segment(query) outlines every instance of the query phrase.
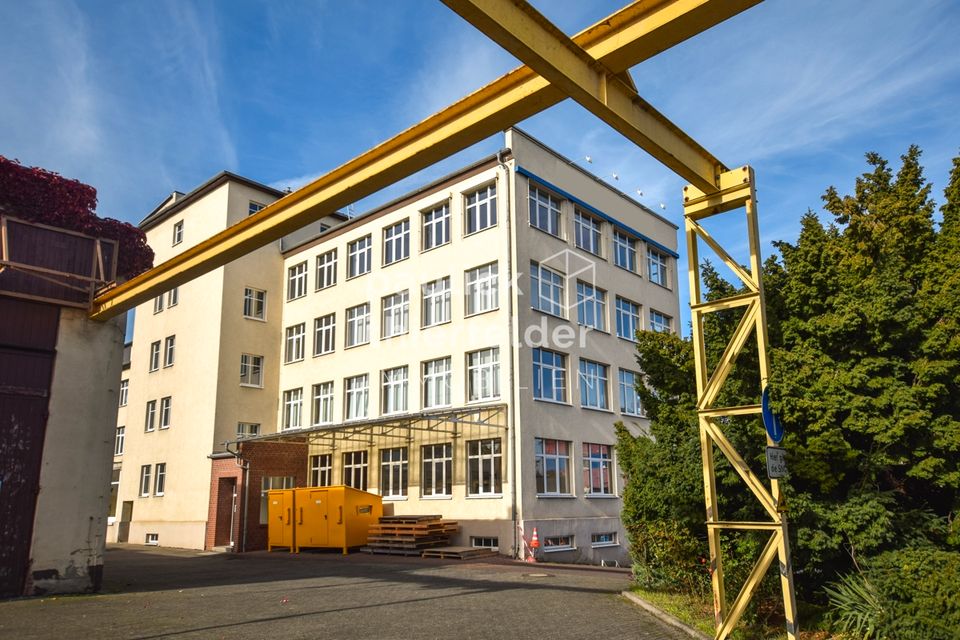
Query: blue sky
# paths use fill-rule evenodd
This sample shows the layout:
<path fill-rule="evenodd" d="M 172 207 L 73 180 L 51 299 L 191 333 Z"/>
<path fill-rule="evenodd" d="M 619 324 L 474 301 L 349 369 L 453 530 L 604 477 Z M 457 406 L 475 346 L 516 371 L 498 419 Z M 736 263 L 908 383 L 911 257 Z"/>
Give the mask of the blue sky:
<path fill-rule="evenodd" d="M 432 0 L 208 2 L 37 1 L 28 3 L 0 2 L 0 154 L 80 179 L 99 189 L 99 214 L 137 222 L 171 190 L 187 191 L 226 168 L 268 184 L 299 187 L 515 67 L 517 62 L 440 3 Z M 809 208 L 819 212 L 821 193 L 832 183 L 845 193 L 864 169 L 863 153 L 874 150 L 894 162 L 910 143 L 918 143 L 938 200 L 952 160 L 960 151 L 960 58 L 955 45 L 960 28 L 960 5 L 952 0 L 879 0 L 874 2 L 770 0 L 632 69 L 640 94 L 731 167 L 749 163 L 757 169 L 763 241 L 796 238 L 800 216 Z M 573 160 L 594 159 L 588 167 L 632 195 L 679 224 L 682 181 L 569 100 L 519 125 Z M 618 9 L 622 1 L 541 0 L 534 4 L 567 33 L 574 33 Z M 501 146 L 498 136 L 356 205 L 357 213 Z M 732 247 L 742 249 L 736 229 L 717 229 Z M 681 307 L 687 306 L 686 286 L 681 287 Z"/>

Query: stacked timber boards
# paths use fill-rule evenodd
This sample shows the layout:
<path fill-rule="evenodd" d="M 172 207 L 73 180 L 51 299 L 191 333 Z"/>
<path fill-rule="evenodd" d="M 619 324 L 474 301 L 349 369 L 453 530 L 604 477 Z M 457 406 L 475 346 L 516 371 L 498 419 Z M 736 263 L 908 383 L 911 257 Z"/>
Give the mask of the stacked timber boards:
<path fill-rule="evenodd" d="M 385 516 L 380 518 L 378 524 L 370 525 L 367 547 L 362 550 L 369 553 L 419 556 L 426 550 L 437 547 L 443 547 L 449 544 L 450 535 L 458 531 L 459 527 L 457 521 L 445 520 L 439 515 L 405 515 L 403 516 Z"/>

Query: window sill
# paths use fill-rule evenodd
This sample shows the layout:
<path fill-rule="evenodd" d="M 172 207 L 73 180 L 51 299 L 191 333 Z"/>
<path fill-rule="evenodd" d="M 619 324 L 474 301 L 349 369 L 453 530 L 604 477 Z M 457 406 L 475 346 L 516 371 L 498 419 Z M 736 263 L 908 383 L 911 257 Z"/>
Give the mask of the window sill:
<path fill-rule="evenodd" d="M 572 494 L 539 494 L 539 493 L 535 495 L 537 498 L 550 499 L 574 499 L 577 497 Z"/>
<path fill-rule="evenodd" d="M 369 270 L 362 273 L 357 274 L 348 276 L 345 280 L 347 281 L 359 278 L 372 272 Z"/>
<path fill-rule="evenodd" d="M 268 321 L 264 318 L 259 318 L 257 317 L 244 315 L 243 318 L 249 320 L 253 320 L 259 322 L 265 323 Z"/>
<path fill-rule="evenodd" d="M 447 240 L 446 242 L 439 244 L 433 246 L 428 248 L 421 248 L 420 251 L 421 254 L 426 253 L 442 248 L 451 244 L 451 240 Z"/>
<path fill-rule="evenodd" d="M 385 335 L 381 336 L 380 340 L 382 341 L 400 337 L 407 335 L 409 335 L 409 330 L 398 333 L 389 335 Z"/>
<path fill-rule="evenodd" d="M 614 261 L 613 265 L 617 268 L 642 278 L 642 274 L 637 271 L 638 270 L 628 268 L 628 267 L 618 264 Z"/>
<path fill-rule="evenodd" d="M 498 401 L 502 397 L 498 396 L 494 396 L 486 398 L 471 399 L 466 402 L 466 405 L 473 405 L 482 404 L 494 401 Z"/>
<path fill-rule="evenodd" d="M 421 330 L 423 330 L 435 327 L 446 325 L 451 323 L 452 320 L 448 319 L 443 321 L 425 325 L 421 325 Z"/>
<path fill-rule="evenodd" d="M 601 253 L 596 253 L 585 247 L 582 247 L 574 243 L 574 247 L 578 250 L 592 257 L 602 261 L 607 262 L 608 258 Z"/>
<path fill-rule="evenodd" d="M 574 546 L 567 546 L 565 547 L 560 547 L 542 548 L 542 553 L 553 553 L 557 552 L 574 551 L 578 548 Z"/>
<path fill-rule="evenodd" d="M 325 355 L 329 355 L 335 353 L 335 348 L 334 350 L 318 353 L 311 354 L 313 358 L 317 358 Z"/>
<path fill-rule="evenodd" d="M 555 234 L 549 231 L 539 227 L 533 224 L 528 221 L 528 227 L 535 230 L 548 236 L 556 239 L 566 244 L 569 244 L 566 239 L 561 235 Z"/>
<path fill-rule="evenodd" d="M 595 412 L 608 414 L 615 415 L 615 413 L 612 409 L 582 405 L 580 407 L 581 409 Z"/>
<path fill-rule="evenodd" d="M 609 330 L 578 322 L 577 325 L 588 329 L 593 332 L 601 333 L 608 336 L 611 335 Z"/>
<path fill-rule="evenodd" d="M 498 227 L 499 222 L 492 224 L 477 230 L 465 232 L 462 237 L 465 238 L 471 237 L 481 233 L 484 231 Z"/>
<path fill-rule="evenodd" d="M 306 293 L 293 297 L 287 297 L 285 300 L 286 303 L 288 303 L 307 297 Z"/>
<path fill-rule="evenodd" d="M 629 342 L 633 344 L 636 344 L 637 342 L 636 338 L 629 338 L 622 336 L 618 334 L 617 337 L 622 340 Z"/>
<path fill-rule="evenodd" d="M 534 397 L 534 401 L 553 405 L 569 407 L 573 406 L 570 402 L 564 401 L 553 400 L 546 398 L 540 398 Z"/>
<path fill-rule="evenodd" d="M 346 349 L 351 349 L 367 345 L 371 344 L 370 343 L 369 339 L 368 341 L 351 345 L 347 345 L 343 348 Z"/>
<path fill-rule="evenodd" d="M 649 417 L 645 414 L 630 413 L 621 411 L 621 415 L 630 418 L 639 418 L 646 419 Z"/>
<path fill-rule="evenodd" d="M 337 283 L 335 282 L 331 284 L 323 287 L 315 288 L 314 292 L 316 293 L 317 292 L 324 291 L 331 288 L 335 287 Z"/>
<path fill-rule="evenodd" d="M 432 495 L 430 496 L 421 496 L 420 499 L 423 500 L 452 500 L 453 496 L 451 495 Z"/>
<path fill-rule="evenodd" d="M 587 493 L 584 497 L 589 500 L 596 500 L 594 499 L 603 500 L 614 500 L 619 499 L 619 496 L 615 494 L 591 494 Z"/>
<path fill-rule="evenodd" d="M 612 543 L 605 543 L 591 544 L 591 548 L 598 549 L 596 548 L 601 548 L 620 547 L 620 543 L 614 542 Z"/>
<path fill-rule="evenodd" d="M 485 494 L 468 495 L 464 498 L 468 500 L 489 499 L 503 499 L 503 493 L 498 493 L 496 494 Z"/>
<path fill-rule="evenodd" d="M 499 305 L 490 309 L 483 310 L 468 314 L 465 313 L 464 318 L 470 318 L 480 316 L 486 314 L 492 313 L 500 310 Z"/>
<path fill-rule="evenodd" d="M 535 307 L 531 307 L 531 310 L 535 311 L 546 316 L 565 321 L 570 321 L 565 317 L 545 310 L 539 309 Z"/>
<path fill-rule="evenodd" d="M 383 501 L 396 502 L 400 502 L 409 500 L 407 496 L 381 496 Z"/>
<path fill-rule="evenodd" d="M 648 277 L 647 281 L 651 284 L 655 285 L 668 291 L 673 291 L 672 287 L 667 284 L 662 284 L 658 282 L 651 280 Z"/>
<path fill-rule="evenodd" d="M 167 426 L 161 426 L 160 425 L 159 430 L 168 430 L 170 427 L 170 425 L 165 425 Z"/>
<path fill-rule="evenodd" d="M 401 258 L 396 259 L 390 262 L 383 261 L 381 268 L 386 268 L 393 265 L 409 260 L 410 256 L 408 251 L 408 255 Z"/>
<path fill-rule="evenodd" d="M 245 388 L 262 389 L 264 388 L 262 384 L 240 383 L 239 386 Z"/>
<path fill-rule="evenodd" d="M 296 359 L 288 361 L 286 361 L 282 364 L 286 365 L 295 364 L 303 361 L 305 359 L 301 357 L 301 358 Z"/>

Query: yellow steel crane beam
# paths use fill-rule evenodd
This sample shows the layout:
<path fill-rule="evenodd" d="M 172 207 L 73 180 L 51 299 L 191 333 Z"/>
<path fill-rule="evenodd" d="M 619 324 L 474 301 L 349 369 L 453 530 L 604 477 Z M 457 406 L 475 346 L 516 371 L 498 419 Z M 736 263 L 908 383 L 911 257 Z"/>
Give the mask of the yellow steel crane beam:
<path fill-rule="evenodd" d="M 624 74 L 616 74 L 555 26 L 527 2 L 514 2 L 510 0 L 442 0 L 445 4 L 547 80 L 679 175 L 706 193 L 717 191 L 719 175 L 728 170 L 723 164 L 637 94 L 635 87 L 624 82 Z"/>
<path fill-rule="evenodd" d="M 229 262 L 442 159 L 566 98 L 563 91 L 526 66 L 516 69 L 447 108 L 270 205 L 264 209 L 148 271 L 97 296 L 90 314 L 92 319 L 105 320 Z M 639 0 L 576 35 L 574 42 L 613 74 L 621 74 L 634 65 L 753 6 L 762 0 Z"/>

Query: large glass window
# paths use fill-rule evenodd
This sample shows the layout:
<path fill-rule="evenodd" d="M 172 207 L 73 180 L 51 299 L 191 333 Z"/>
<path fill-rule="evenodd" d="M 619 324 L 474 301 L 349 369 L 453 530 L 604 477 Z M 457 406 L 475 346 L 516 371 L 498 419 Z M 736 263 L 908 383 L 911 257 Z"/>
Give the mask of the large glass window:
<path fill-rule="evenodd" d="M 285 364 L 303 360 L 305 351 L 305 323 L 301 323 L 286 328 L 284 360 Z"/>
<path fill-rule="evenodd" d="M 324 383 L 314 384 L 312 390 L 313 394 L 312 403 L 312 423 L 316 425 L 333 423 L 333 405 L 334 401 L 333 382 L 329 381 Z"/>
<path fill-rule="evenodd" d="M 531 184 L 529 191 L 529 205 L 530 225 L 556 236 L 561 236 L 560 221 L 561 201 L 547 192 Z"/>
<path fill-rule="evenodd" d="M 452 443 L 426 445 L 422 447 L 422 464 L 421 483 L 423 496 L 452 496 Z"/>
<path fill-rule="evenodd" d="M 606 292 L 582 281 L 577 281 L 577 312 L 579 324 L 603 331 L 606 331 Z"/>
<path fill-rule="evenodd" d="M 472 402 L 495 399 L 500 397 L 500 375 L 499 348 L 495 347 L 468 353 L 467 357 L 468 363 L 468 400 Z"/>
<path fill-rule="evenodd" d="M 497 224 L 496 188 L 496 184 L 492 184 L 466 195 L 465 204 L 465 223 L 466 233 L 469 234 L 477 232 Z"/>
<path fill-rule="evenodd" d="M 383 252 L 383 264 L 387 265 L 409 257 L 409 238 L 410 234 L 409 225 L 409 218 L 384 229 Z"/>
<path fill-rule="evenodd" d="M 307 291 L 307 262 L 305 261 L 288 268 L 287 295 L 287 300 L 290 301 L 305 296 Z"/>
<path fill-rule="evenodd" d="M 265 320 L 266 291 L 248 287 L 244 288 L 243 317 L 260 320 Z"/>
<path fill-rule="evenodd" d="M 382 299 L 382 338 L 388 338 L 407 333 L 409 326 L 409 294 L 407 289 L 384 297 Z"/>
<path fill-rule="evenodd" d="M 316 289 L 319 290 L 335 285 L 337 280 L 337 250 L 333 249 L 317 256 L 316 261 Z"/>
<path fill-rule="evenodd" d="M 297 388 L 284 391 L 283 396 L 283 416 L 282 425 L 283 429 L 302 428 L 302 400 L 303 392 L 302 388 Z"/>
<path fill-rule="evenodd" d="M 451 302 L 450 277 L 444 277 L 422 285 L 422 324 L 423 328 L 449 322 L 451 318 Z"/>
<path fill-rule="evenodd" d="M 615 265 L 633 272 L 637 272 L 637 257 L 636 240 L 621 231 L 614 231 L 613 236 L 614 260 Z"/>
<path fill-rule="evenodd" d="M 447 406 L 451 405 L 451 358 L 447 357 L 426 362 L 423 365 L 423 408 L 430 408 Z"/>
<path fill-rule="evenodd" d="M 380 495 L 386 497 L 402 497 L 407 495 L 408 479 L 408 451 L 407 447 L 380 449 Z"/>
<path fill-rule="evenodd" d="M 640 319 L 639 312 L 639 306 L 631 301 L 618 297 L 616 299 L 616 315 L 617 335 L 622 338 L 636 342 L 636 333 L 639 328 Z"/>
<path fill-rule="evenodd" d="M 467 473 L 467 495 L 499 495 L 502 491 L 502 462 L 501 439 L 495 438 L 470 441 L 467 442 L 467 454 L 468 458 Z"/>
<path fill-rule="evenodd" d="M 570 455 L 571 443 L 567 441 L 537 438 L 535 442 L 535 458 L 536 490 L 539 495 L 571 495 L 570 474 Z"/>
<path fill-rule="evenodd" d="M 640 382 L 640 378 L 639 374 L 631 371 L 621 369 L 619 372 L 619 385 L 620 407 L 621 412 L 626 415 L 643 416 L 644 414 L 639 395 L 637 391 L 637 387 Z"/>
<path fill-rule="evenodd" d="M 540 348 L 533 348 L 533 368 L 534 398 L 558 402 L 566 402 L 566 355 Z"/>
<path fill-rule="evenodd" d="M 343 484 L 366 492 L 368 485 L 368 451 L 343 452 L 343 467 L 342 471 L 343 479 Z"/>
<path fill-rule="evenodd" d="M 347 326 L 346 335 L 346 347 L 350 347 L 362 344 L 368 343 L 370 339 L 370 303 L 366 303 L 346 309 L 346 321 Z"/>
<path fill-rule="evenodd" d="M 534 262 L 531 262 L 531 303 L 533 308 L 557 316 L 563 316 L 564 294 L 564 276 L 558 272 Z"/>
<path fill-rule="evenodd" d="M 327 454 L 310 455 L 310 486 L 319 487 L 331 486 L 332 482 L 332 454 Z"/>
<path fill-rule="evenodd" d="M 672 331 L 672 318 L 669 316 L 653 309 L 650 309 L 650 329 L 654 331 L 668 333 Z"/>
<path fill-rule="evenodd" d="M 601 255 L 601 235 L 602 225 L 600 221 L 586 214 L 577 209 L 574 216 L 575 245 L 579 248 L 596 255 Z"/>
<path fill-rule="evenodd" d="M 348 277 L 352 278 L 369 272 L 371 270 L 372 250 L 372 239 L 370 234 L 348 244 Z"/>
<path fill-rule="evenodd" d="M 263 356 L 248 354 L 242 354 L 240 366 L 240 385 L 262 387 L 263 385 Z"/>
<path fill-rule="evenodd" d="M 583 483 L 585 495 L 614 495 L 613 481 L 611 446 L 601 444 L 583 443 Z"/>
<path fill-rule="evenodd" d="M 649 278 L 651 282 L 667 287 L 668 285 L 668 257 L 665 253 L 648 246 L 647 248 L 648 266 Z"/>
<path fill-rule="evenodd" d="M 608 366 L 603 364 L 580 358 L 579 366 L 579 377 L 581 406 L 590 408 L 603 409 L 608 409 Z"/>
<path fill-rule="evenodd" d="M 445 203 L 428 211 L 424 211 L 422 215 L 422 250 L 428 250 L 446 244 L 450 241 L 450 215 L 448 203 Z"/>
<path fill-rule="evenodd" d="M 498 307 L 498 263 L 491 263 L 465 272 L 465 315 L 471 315 L 491 310 Z"/>
<path fill-rule="evenodd" d="M 350 377 L 345 380 L 346 419 L 360 419 L 368 417 L 369 379 L 367 374 Z"/>
<path fill-rule="evenodd" d="M 314 356 L 332 353 L 335 349 L 335 313 L 331 313 L 314 319 Z"/>
<path fill-rule="evenodd" d="M 396 413 L 406 412 L 408 408 L 408 366 L 404 366 L 383 370 L 382 375 L 381 411 L 384 415 Z"/>

